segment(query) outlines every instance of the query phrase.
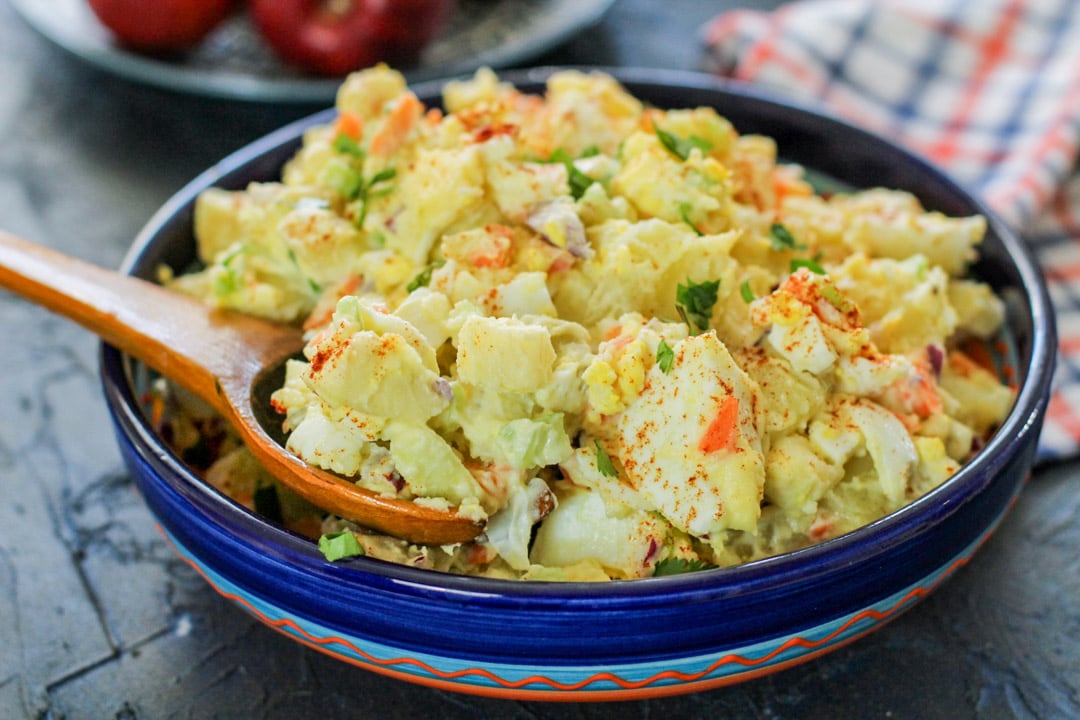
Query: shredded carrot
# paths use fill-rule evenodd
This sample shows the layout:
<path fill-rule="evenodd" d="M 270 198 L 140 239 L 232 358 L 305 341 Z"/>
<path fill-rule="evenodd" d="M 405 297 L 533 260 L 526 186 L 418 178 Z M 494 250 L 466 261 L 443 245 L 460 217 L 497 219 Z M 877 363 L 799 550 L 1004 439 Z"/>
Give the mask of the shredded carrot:
<path fill-rule="evenodd" d="M 443 119 L 443 113 L 441 109 L 436 107 L 433 107 L 426 112 L 425 116 L 425 120 L 428 125 L 433 126 L 437 125 Z"/>
<path fill-rule="evenodd" d="M 402 144 L 408 134 L 424 111 L 422 103 L 411 93 L 402 95 L 387 117 L 383 125 L 372 138 L 368 149 L 373 155 L 388 156 L 394 153 Z"/>
<path fill-rule="evenodd" d="M 492 562 L 497 555 L 494 549 L 490 545 L 483 543 L 478 543 L 469 545 L 467 551 L 468 562 L 473 565 L 483 565 Z"/>
<path fill-rule="evenodd" d="M 469 255 L 469 262 L 473 267 L 504 268 L 509 264 L 509 256 L 506 248 L 494 246 L 487 248 L 481 248 L 474 251 Z"/>
<path fill-rule="evenodd" d="M 151 398 L 151 426 L 157 429 L 161 429 L 165 413 L 165 403 L 163 398 L 159 394 L 154 394 Z"/>
<path fill-rule="evenodd" d="M 988 346 L 986 342 L 975 338 L 972 338 L 965 341 L 962 345 L 962 352 L 971 360 L 984 369 L 992 373 L 997 372 Z"/>
<path fill-rule="evenodd" d="M 340 113 L 335 121 L 334 126 L 337 135 L 344 135 L 354 140 L 358 141 L 361 139 L 363 126 L 361 118 L 357 115 L 353 113 L 345 111 Z"/>
<path fill-rule="evenodd" d="M 780 206 L 786 197 L 807 197 L 813 195 L 813 189 L 809 184 L 797 176 L 794 170 L 785 166 L 775 167 L 772 173 L 772 184 L 776 207 Z"/>
<path fill-rule="evenodd" d="M 567 271 L 574 265 L 574 256 L 568 252 L 563 251 L 556 256 L 547 269 L 547 274 L 552 275 Z"/>
<path fill-rule="evenodd" d="M 719 450 L 730 450 L 734 448 L 738 436 L 739 402 L 734 396 L 727 396 L 721 401 L 718 411 L 699 441 L 698 448 L 702 453 L 709 453 Z"/>
<path fill-rule="evenodd" d="M 926 418 L 942 410 L 943 405 L 939 395 L 934 387 L 924 382 L 920 382 L 912 408 L 919 417 Z"/>
<path fill-rule="evenodd" d="M 913 397 L 912 408 L 919 417 L 924 418 L 943 410 L 943 403 L 937 389 L 936 383 L 932 379 L 933 375 L 928 361 L 916 361 L 915 366 L 917 373 L 917 379 L 912 390 Z"/>
<path fill-rule="evenodd" d="M 628 335 L 618 335 L 608 340 L 605 340 L 603 344 L 606 351 L 614 352 L 626 347 L 635 339 Z"/>
<path fill-rule="evenodd" d="M 961 351 L 954 351 L 948 354 L 948 362 L 950 367 L 958 374 L 963 377 L 971 377 L 981 371 L 989 371 L 985 365 L 968 354 Z M 986 358 L 982 359 L 985 363 Z"/>
<path fill-rule="evenodd" d="M 467 262 L 474 267 L 481 268 L 505 268 L 510 264 L 511 244 L 509 239 L 499 234 L 487 237 L 483 243 L 470 249 L 467 255 Z"/>
<path fill-rule="evenodd" d="M 656 121 L 663 118 L 663 114 L 660 110 L 652 108 L 646 108 L 639 117 L 638 125 L 639 129 L 648 132 L 653 132 L 653 126 Z"/>
<path fill-rule="evenodd" d="M 813 522 L 809 529 L 809 534 L 812 539 L 819 541 L 826 539 L 833 531 L 834 527 L 834 521 L 830 518 L 824 518 L 819 515 Z"/>

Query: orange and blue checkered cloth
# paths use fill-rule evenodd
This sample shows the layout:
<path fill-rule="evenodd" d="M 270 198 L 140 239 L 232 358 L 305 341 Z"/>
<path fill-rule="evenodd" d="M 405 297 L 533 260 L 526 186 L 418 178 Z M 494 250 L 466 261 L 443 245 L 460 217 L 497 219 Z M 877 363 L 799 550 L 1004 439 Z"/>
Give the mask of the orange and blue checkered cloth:
<path fill-rule="evenodd" d="M 1080 0 L 802 0 L 782 5 L 773 11 L 733 10 L 714 18 L 703 31 L 707 68 L 717 73 L 814 100 L 835 114 L 898 143 L 936 163 L 995 210 L 1032 248 L 1046 276 L 1057 316 L 1059 353 L 1055 387 L 1039 446 L 1039 460 L 1080 456 L 1080 117 Z"/>

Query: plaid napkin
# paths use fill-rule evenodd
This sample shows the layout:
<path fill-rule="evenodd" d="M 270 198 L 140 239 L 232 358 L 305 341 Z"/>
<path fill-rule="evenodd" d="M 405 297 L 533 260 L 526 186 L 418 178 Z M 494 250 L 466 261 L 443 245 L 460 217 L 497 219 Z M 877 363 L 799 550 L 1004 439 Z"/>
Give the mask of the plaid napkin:
<path fill-rule="evenodd" d="M 1040 441 L 1040 460 L 1080 455 L 1080 165 L 1080 0 L 804 0 L 783 5 L 771 13 L 741 9 L 719 15 L 704 30 L 707 67 L 714 72 L 818 100 L 838 115 L 889 138 L 934 161 L 980 197 L 1017 230 L 1032 247 L 1047 276 L 1057 314 L 1060 353 L 1054 394 Z"/>

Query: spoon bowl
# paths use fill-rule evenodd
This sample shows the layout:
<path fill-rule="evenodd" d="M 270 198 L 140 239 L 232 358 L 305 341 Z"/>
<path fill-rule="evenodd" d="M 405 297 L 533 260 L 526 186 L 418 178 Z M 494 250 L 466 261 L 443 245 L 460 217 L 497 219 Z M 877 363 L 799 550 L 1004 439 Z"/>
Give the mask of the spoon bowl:
<path fill-rule="evenodd" d="M 0 231 L 0 286 L 76 322 L 204 400 L 232 424 L 253 454 L 284 486 L 323 509 L 389 535 L 421 544 L 450 544 L 472 540 L 482 529 L 482 525 L 456 514 L 368 491 L 341 477 L 309 465 L 291 453 L 274 438 L 281 435 L 268 401 L 270 393 L 280 386 L 280 370 L 286 360 L 299 354 L 304 344 L 301 329 L 235 312 L 211 308 L 198 300 L 134 277 L 110 271 Z"/>

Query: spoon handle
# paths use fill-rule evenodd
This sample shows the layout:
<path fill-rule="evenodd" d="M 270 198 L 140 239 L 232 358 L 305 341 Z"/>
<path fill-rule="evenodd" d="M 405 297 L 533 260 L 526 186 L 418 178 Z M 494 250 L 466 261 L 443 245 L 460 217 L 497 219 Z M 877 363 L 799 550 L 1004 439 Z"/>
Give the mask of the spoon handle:
<path fill-rule="evenodd" d="M 246 316 L 211 309 L 197 299 L 175 293 L 153 283 L 111 271 L 0 231 L 0 286 L 86 327 L 110 344 L 139 359 L 166 376 L 174 379 L 224 413 L 229 405 L 219 392 L 223 383 L 243 387 L 268 363 L 297 350 L 301 346 L 299 330 Z"/>
<path fill-rule="evenodd" d="M 473 539 L 482 526 L 466 517 L 398 498 L 382 496 L 305 463 L 275 442 L 256 418 L 251 387 L 265 368 L 273 367 L 302 348 L 301 330 L 233 312 L 213 310 L 198 300 L 133 277 L 110 271 L 0 231 L 0 285 L 87 328 L 109 343 L 135 357 L 203 399 L 232 422 L 256 457 L 284 484 L 319 507 L 395 536 L 426 544 L 449 544 Z"/>

